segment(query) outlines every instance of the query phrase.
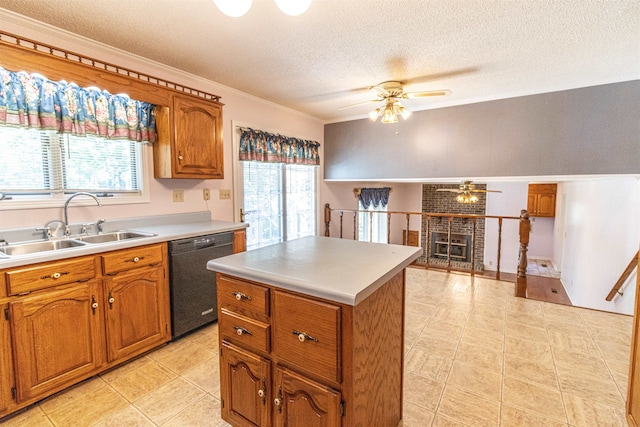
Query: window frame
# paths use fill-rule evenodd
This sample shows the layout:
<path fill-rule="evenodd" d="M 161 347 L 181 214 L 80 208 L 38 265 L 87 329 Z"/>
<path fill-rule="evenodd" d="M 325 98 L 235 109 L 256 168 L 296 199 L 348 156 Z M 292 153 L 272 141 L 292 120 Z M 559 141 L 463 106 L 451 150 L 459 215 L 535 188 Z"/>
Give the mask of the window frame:
<path fill-rule="evenodd" d="M 150 188 L 151 178 L 150 174 L 152 169 L 151 161 L 153 157 L 152 152 L 152 144 L 141 144 L 140 148 L 140 163 L 138 173 L 140 181 L 140 190 L 133 192 L 111 192 L 107 191 L 108 197 L 100 197 L 105 192 L 97 191 L 89 191 L 98 196 L 102 205 L 122 205 L 146 203 L 150 203 Z M 73 190 L 44 190 L 41 192 L 34 190 L 33 192 L 18 194 L 8 191 L 6 193 L 10 198 L 0 200 L 0 211 L 6 210 L 50 208 L 63 206 L 68 196 L 77 191 Z M 80 199 L 79 204 L 84 204 Z"/>

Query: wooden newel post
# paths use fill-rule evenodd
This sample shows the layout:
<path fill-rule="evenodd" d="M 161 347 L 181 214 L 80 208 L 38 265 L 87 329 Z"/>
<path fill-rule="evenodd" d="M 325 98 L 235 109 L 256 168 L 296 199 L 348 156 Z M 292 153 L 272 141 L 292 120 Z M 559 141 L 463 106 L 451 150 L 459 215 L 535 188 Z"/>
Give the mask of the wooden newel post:
<path fill-rule="evenodd" d="M 517 271 L 516 291 L 514 296 L 526 298 L 527 285 L 526 272 L 528 262 L 527 259 L 527 253 L 529 241 L 531 227 L 528 210 L 521 210 L 519 232 L 520 245 L 519 256 Z"/>
<path fill-rule="evenodd" d="M 330 237 L 330 231 L 331 213 L 330 204 L 326 202 L 324 209 L 324 213 L 325 231 L 325 235 L 326 237 Z"/>

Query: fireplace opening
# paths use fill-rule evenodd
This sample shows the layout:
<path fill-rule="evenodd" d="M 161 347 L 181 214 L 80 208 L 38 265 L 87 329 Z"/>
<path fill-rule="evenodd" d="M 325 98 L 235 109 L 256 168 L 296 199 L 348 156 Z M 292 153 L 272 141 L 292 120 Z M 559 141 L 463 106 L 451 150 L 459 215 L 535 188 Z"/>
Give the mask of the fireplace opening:
<path fill-rule="evenodd" d="M 431 257 L 447 259 L 449 254 L 452 260 L 466 262 L 470 262 L 471 246 L 471 235 L 463 234 L 451 234 L 451 239 L 449 240 L 448 233 L 436 232 L 432 232 L 431 239 Z"/>

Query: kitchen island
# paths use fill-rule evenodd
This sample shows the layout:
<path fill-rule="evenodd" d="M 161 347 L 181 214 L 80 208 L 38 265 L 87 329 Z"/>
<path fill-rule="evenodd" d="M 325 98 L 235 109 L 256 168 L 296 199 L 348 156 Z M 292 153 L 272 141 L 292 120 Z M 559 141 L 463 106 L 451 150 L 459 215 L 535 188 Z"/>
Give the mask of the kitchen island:
<path fill-rule="evenodd" d="M 313 236 L 208 261 L 207 268 L 217 272 L 222 417 L 234 426 L 367 426 L 396 427 L 402 418 L 404 325 L 405 268 L 421 254 L 421 248 L 380 244 Z"/>

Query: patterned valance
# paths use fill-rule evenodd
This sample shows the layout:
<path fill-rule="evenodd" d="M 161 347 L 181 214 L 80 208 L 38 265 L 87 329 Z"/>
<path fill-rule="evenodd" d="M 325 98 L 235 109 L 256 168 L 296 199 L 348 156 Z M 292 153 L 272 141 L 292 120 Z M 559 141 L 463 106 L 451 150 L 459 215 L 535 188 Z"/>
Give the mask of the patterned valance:
<path fill-rule="evenodd" d="M 320 165 L 319 148 L 320 144 L 318 142 L 283 136 L 249 128 L 241 128 L 240 147 L 240 152 L 239 159 L 242 161 L 253 161 L 277 163 L 316 165 Z"/>
<path fill-rule="evenodd" d="M 73 83 L 51 81 L 40 75 L 23 72 L 12 72 L 0 67 L 0 126 L 23 127 L 55 131 L 79 136 L 94 135 L 110 139 L 122 139 L 140 142 L 155 142 L 156 136 L 154 109 L 155 105 L 131 99 L 125 95 L 114 95 L 96 88 L 82 88 Z"/>
<path fill-rule="evenodd" d="M 383 188 L 363 188 L 359 189 L 357 196 L 362 205 L 365 209 L 381 207 L 387 206 L 391 189 L 388 186 Z"/>

